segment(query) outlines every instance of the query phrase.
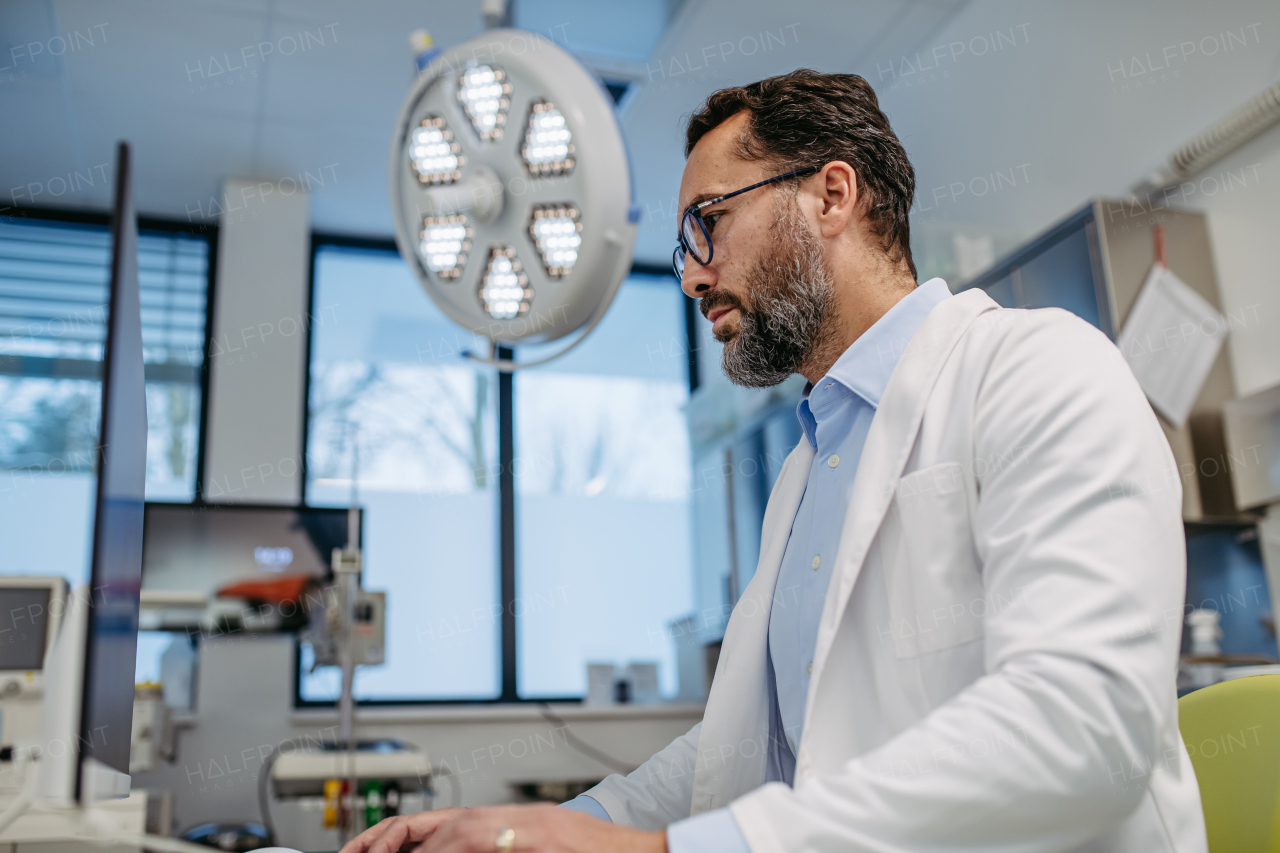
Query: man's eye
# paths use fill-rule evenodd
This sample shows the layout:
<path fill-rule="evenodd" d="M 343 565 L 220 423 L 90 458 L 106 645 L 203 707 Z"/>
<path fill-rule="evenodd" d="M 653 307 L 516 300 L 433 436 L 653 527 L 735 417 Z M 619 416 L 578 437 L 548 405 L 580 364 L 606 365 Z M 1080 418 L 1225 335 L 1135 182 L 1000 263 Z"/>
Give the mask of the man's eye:
<path fill-rule="evenodd" d="M 719 212 L 703 215 L 703 221 L 707 228 L 708 232 L 713 232 L 716 224 L 723 214 L 724 213 Z"/>

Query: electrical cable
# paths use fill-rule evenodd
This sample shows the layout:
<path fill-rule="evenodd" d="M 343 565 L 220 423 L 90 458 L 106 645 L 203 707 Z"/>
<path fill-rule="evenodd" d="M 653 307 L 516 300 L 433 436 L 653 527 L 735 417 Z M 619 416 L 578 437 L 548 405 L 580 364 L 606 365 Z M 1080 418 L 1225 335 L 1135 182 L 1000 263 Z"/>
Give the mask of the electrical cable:
<path fill-rule="evenodd" d="M 538 702 L 543 717 L 553 724 L 561 727 L 566 739 L 566 743 L 576 750 L 617 772 L 625 775 L 631 773 L 635 768 L 634 764 L 622 761 L 583 741 L 572 732 L 568 723 L 552 711 L 550 705 L 545 702 Z"/>
<path fill-rule="evenodd" d="M 273 766 L 280 754 L 278 747 L 264 760 L 258 776 L 258 794 L 261 820 L 264 827 L 268 830 L 272 843 L 277 843 L 270 807 L 270 777 Z"/>

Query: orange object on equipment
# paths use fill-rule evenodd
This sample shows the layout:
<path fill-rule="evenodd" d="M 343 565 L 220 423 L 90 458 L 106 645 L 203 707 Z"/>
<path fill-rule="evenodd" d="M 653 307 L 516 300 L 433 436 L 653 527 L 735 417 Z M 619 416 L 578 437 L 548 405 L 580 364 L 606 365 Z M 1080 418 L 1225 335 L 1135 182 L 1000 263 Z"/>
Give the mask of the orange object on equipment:
<path fill-rule="evenodd" d="M 308 586 L 316 580 L 313 576 L 303 573 L 288 573 L 265 578 L 256 578 L 234 582 L 223 587 L 216 592 L 218 597 L 232 597 L 273 604 L 278 604 L 300 600 Z"/>

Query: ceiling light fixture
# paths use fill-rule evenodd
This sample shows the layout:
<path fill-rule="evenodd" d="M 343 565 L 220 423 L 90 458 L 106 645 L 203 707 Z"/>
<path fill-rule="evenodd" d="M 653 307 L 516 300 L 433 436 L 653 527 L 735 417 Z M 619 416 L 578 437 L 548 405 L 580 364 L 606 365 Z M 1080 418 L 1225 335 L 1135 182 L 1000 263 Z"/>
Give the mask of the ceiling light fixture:
<path fill-rule="evenodd" d="M 603 316 L 630 267 L 638 217 L 627 156 L 610 99 L 597 80 L 564 50 L 537 34 L 499 28 L 441 54 L 417 77 L 404 103 L 393 134 L 390 185 L 397 244 L 425 291 L 452 320 L 492 342 L 490 357 L 478 359 L 506 371 L 529 365 L 495 358 L 497 346 L 550 342 L 580 332 L 549 361 L 581 342 Z M 522 133 L 503 134 L 509 114 L 525 117 Z"/>

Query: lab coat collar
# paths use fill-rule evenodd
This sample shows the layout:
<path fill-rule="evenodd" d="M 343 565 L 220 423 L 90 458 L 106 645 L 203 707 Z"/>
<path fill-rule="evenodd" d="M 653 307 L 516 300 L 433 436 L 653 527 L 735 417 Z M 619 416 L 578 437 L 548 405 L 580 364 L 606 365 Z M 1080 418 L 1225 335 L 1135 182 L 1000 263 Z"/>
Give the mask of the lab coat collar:
<path fill-rule="evenodd" d="M 813 397 L 832 399 L 823 393 L 825 386 L 834 381 L 863 399 L 874 409 L 878 407 L 892 373 L 907 344 L 934 307 L 951 295 L 944 280 L 936 277 L 922 284 L 894 305 L 844 351 L 813 391 L 807 391 L 797 407 L 797 415 L 805 436 L 812 447 L 816 448 L 817 421 L 822 417 L 827 402 Z"/>

